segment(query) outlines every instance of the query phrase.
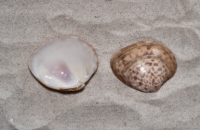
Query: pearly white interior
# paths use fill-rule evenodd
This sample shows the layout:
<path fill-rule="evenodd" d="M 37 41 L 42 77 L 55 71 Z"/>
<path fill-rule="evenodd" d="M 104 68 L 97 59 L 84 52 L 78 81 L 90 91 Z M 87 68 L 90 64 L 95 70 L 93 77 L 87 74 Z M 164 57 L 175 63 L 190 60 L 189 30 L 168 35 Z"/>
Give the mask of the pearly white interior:
<path fill-rule="evenodd" d="M 96 70 L 97 68 L 97 64 L 98 60 L 96 55 L 92 47 L 75 37 L 61 37 L 63 38 L 58 38 L 46 43 L 37 49 L 32 55 L 29 60 L 29 67 L 35 77 L 43 83 L 49 87 L 56 89 L 66 89 L 78 87 L 85 83 L 92 75 Z"/>

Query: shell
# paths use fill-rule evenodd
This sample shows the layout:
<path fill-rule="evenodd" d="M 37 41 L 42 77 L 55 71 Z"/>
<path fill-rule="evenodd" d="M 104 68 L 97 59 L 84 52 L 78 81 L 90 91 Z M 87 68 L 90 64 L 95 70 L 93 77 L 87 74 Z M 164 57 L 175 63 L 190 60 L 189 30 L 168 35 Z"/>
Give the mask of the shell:
<path fill-rule="evenodd" d="M 134 44 L 128 46 L 122 49 L 112 56 L 110 62 L 112 70 L 116 77 L 125 84 L 140 91 L 148 93 L 149 92 L 155 92 L 159 90 L 163 84 L 171 78 L 172 78 L 176 71 L 177 67 L 177 65 L 176 60 L 172 52 L 166 47 L 158 43 L 150 41 L 141 41 Z"/>
<path fill-rule="evenodd" d="M 96 53 L 92 46 L 77 38 L 78 37 L 70 36 L 65 36 L 67 37 L 63 37 L 55 39 L 46 43 L 41 46 L 30 56 L 29 61 L 29 68 L 32 73 L 41 83 L 50 88 L 58 90 L 69 91 L 75 91 L 84 88 L 85 84 L 91 77 L 95 72 L 97 70 L 98 64 L 98 58 Z"/>

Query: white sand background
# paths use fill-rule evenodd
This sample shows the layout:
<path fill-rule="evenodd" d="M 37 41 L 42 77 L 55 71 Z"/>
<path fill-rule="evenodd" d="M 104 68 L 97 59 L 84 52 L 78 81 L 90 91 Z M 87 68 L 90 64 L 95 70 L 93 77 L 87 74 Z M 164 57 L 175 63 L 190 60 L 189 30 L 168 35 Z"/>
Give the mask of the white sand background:
<path fill-rule="evenodd" d="M 0 130 L 199 130 L 200 128 L 200 22 L 200 0 L 0 0 Z M 39 83 L 31 74 L 28 68 L 27 61 L 32 52 L 43 43 L 54 38 L 66 35 L 73 35 L 77 36 L 91 44 L 97 51 L 99 58 L 99 68 L 84 90 L 78 93 L 62 93 L 48 89 Z M 158 42 L 165 45 L 172 50 L 176 57 L 178 65 L 177 72 L 174 77 L 165 84 L 158 92 L 149 94 L 143 93 L 126 86 L 115 77 L 111 70 L 109 61 L 112 55 L 117 51 L 126 46 L 141 40 L 150 40 Z"/>

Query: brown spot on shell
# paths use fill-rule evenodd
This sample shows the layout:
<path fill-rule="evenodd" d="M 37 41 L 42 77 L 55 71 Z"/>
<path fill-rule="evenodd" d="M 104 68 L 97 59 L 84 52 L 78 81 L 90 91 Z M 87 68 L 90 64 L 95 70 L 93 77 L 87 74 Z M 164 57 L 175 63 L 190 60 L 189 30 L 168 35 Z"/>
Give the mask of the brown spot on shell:
<path fill-rule="evenodd" d="M 137 80 L 138 79 L 135 75 L 134 79 Z"/>
<path fill-rule="evenodd" d="M 146 62 L 145 65 L 151 66 L 153 64 L 150 62 Z"/>
<path fill-rule="evenodd" d="M 157 89 L 160 87 L 156 86 L 153 88 Z"/>
<path fill-rule="evenodd" d="M 158 66 L 158 63 L 155 63 L 152 65 L 157 66 Z"/>
<path fill-rule="evenodd" d="M 151 49 L 151 45 L 148 45 L 147 48 L 147 50 L 150 50 Z"/>
<path fill-rule="evenodd" d="M 152 82 L 153 84 L 155 80 L 153 78 Z"/>

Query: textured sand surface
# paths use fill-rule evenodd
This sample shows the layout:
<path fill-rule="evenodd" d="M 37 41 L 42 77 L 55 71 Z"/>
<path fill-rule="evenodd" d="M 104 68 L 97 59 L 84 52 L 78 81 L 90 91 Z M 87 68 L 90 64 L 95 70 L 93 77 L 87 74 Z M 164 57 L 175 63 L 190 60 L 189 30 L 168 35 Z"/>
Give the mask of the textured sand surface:
<path fill-rule="evenodd" d="M 200 0 L 92 0 L 1 0 L 0 3 L 0 130 L 105 130 L 198 130 L 200 127 Z M 62 93 L 50 90 L 41 85 L 31 74 L 28 69 L 27 62 L 30 54 L 44 42 L 60 36 L 66 35 L 75 35 L 88 42 L 96 49 L 99 57 L 99 68 L 84 90 L 78 93 Z M 158 42 L 170 48 L 175 55 L 177 60 L 178 66 L 177 72 L 174 77 L 165 84 L 158 92 L 149 94 L 139 92 L 125 85 L 116 78 L 111 70 L 109 61 L 112 55 L 119 50 L 126 46 L 141 40 L 148 40 Z"/>

